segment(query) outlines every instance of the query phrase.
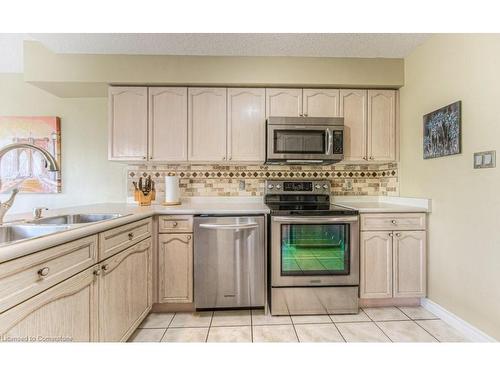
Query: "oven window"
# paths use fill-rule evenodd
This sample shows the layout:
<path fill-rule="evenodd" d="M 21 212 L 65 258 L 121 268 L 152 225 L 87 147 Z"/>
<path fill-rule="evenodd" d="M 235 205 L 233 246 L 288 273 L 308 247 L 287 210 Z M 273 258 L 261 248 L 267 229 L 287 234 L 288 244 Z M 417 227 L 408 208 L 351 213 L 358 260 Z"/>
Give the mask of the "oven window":
<path fill-rule="evenodd" d="M 327 275 L 345 275 L 349 274 L 349 224 L 281 224 L 281 276 L 304 276 Z"/>
<path fill-rule="evenodd" d="M 325 131 L 321 130 L 274 130 L 274 154 L 323 154 L 326 152 Z"/>

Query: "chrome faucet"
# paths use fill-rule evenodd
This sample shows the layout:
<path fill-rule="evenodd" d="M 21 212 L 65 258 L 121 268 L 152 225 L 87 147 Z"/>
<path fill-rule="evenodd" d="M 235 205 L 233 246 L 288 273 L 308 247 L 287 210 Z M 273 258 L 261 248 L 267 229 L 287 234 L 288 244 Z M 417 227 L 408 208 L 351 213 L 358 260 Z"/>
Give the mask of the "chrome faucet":
<path fill-rule="evenodd" d="M 45 159 L 45 167 L 47 167 L 49 171 L 58 171 L 59 167 L 56 160 L 53 155 L 46 150 L 35 145 L 27 143 L 14 143 L 0 148 L 0 159 L 6 153 L 12 150 L 26 148 L 38 151 L 42 154 Z"/>
<path fill-rule="evenodd" d="M 37 151 L 41 153 L 45 160 L 45 167 L 47 167 L 49 171 L 58 171 L 59 167 L 57 162 L 53 155 L 46 150 L 35 145 L 26 143 L 14 143 L 0 148 L 0 160 L 3 155 L 12 150 L 17 149 L 21 149 L 25 148 Z M 6 213 L 10 208 L 13 205 L 15 197 L 19 191 L 18 189 L 13 189 L 10 198 L 6 201 L 0 204 L 0 225 L 3 224 L 3 220 Z"/>
<path fill-rule="evenodd" d="M 3 220 L 6 213 L 11 207 L 13 205 L 15 197 L 18 194 L 19 190 L 17 189 L 13 189 L 10 198 L 4 202 L 0 203 L 0 225 L 3 224 Z"/>

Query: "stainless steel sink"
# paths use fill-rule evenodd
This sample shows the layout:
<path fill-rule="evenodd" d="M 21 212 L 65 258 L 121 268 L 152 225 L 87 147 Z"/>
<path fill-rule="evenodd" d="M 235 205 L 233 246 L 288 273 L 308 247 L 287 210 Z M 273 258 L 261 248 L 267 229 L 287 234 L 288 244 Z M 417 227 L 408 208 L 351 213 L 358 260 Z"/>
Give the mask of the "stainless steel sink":
<path fill-rule="evenodd" d="M 62 215 L 56 216 L 37 219 L 29 222 L 35 224 L 52 224 L 59 225 L 80 224 L 97 222 L 102 221 L 109 220 L 117 218 L 124 216 L 123 214 L 82 214 Z"/>
<path fill-rule="evenodd" d="M 13 242 L 35 238 L 59 232 L 69 229 L 70 227 L 66 225 L 34 225 L 21 224 L 17 225 L 8 225 L 0 226 L 0 246 L 10 244 Z"/>

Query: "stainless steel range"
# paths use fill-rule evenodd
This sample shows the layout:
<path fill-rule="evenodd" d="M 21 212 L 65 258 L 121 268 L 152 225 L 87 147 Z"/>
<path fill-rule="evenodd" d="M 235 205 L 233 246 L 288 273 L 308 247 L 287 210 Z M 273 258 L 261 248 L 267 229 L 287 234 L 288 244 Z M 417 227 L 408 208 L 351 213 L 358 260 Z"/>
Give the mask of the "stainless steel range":
<path fill-rule="evenodd" d="M 359 224 L 357 211 L 330 204 L 330 182 L 321 180 L 296 181 L 270 180 L 266 182 L 265 202 L 270 209 L 270 251 L 271 295 L 270 306 L 272 315 L 331 314 L 358 313 L 359 280 Z"/>

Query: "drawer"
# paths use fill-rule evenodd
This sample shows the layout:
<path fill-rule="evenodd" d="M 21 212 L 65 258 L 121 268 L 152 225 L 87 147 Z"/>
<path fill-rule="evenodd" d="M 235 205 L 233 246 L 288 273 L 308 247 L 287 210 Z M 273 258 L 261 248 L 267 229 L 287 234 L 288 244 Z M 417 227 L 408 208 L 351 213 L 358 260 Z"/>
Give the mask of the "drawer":
<path fill-rule="evenodd" d="M 151 236 L 152 232 L 152 220 L 148 218 L 108 230 L 99 234 L 99 261 L 103 260 Z"/>
<path fill-rule="evenodd" d="M 402 213 L 400 214 L 360 214 L 361 221 L 361 225 L 360 227 L 362 231 L 373 231 L 379 230 L 383 231 L 392 230 L 426 230 L 426 213 Z"/>
<path fill-rule="evenodd" d="M 9 308 L 41 292 L 91 266 L 97 262 L 97 235 L 94 235 L 51 248 L 26 256 L 0 264 L 0 312 L 4 311 Z"/>
<path fill-rule="evenodd" d="M 177 216 L 169 215 L 163 215 L 159 217 L 159 233 L 191 233 L 193 230 L 193 216 L 189 215 L 175 215 Z"/>

